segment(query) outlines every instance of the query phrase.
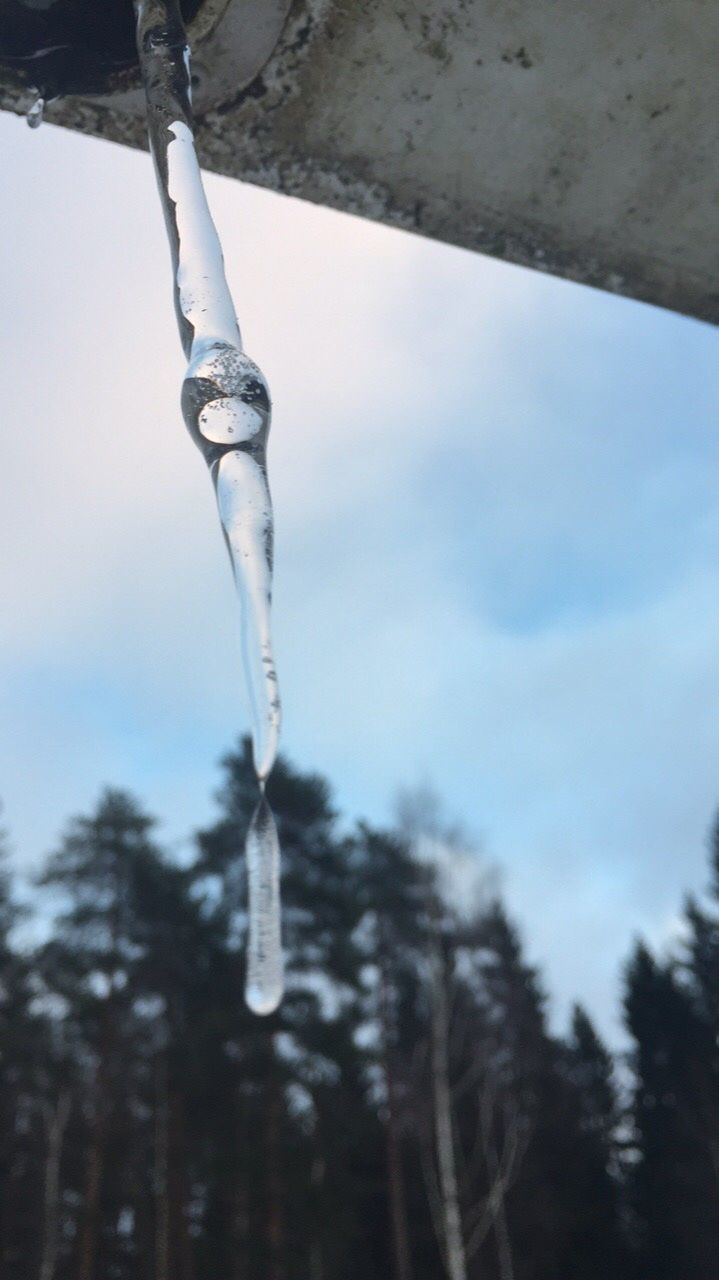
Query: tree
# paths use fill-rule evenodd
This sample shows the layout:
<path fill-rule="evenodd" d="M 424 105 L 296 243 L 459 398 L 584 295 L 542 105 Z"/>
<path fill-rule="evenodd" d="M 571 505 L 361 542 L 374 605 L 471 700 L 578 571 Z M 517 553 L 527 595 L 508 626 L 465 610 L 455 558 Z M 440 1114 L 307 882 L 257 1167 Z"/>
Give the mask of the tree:
<path fill-rule="evenodd" d="M 364 990 L 363 1013 L 369 1027 L 374 1027 L 374 1041 L 382 1093 L 382 1119 L 385 1136 L 385 1168 L 393 1273 L 397 1280 L 409 1280 L 413 1273 L 412 1245 L 410 1240 L 405 1141 L 408 1124 L 408 1070 L 422 1015 L 418 1008 L 423 953 L 427 942 L 427 901 L 431 874 L 418 866 L 404 838 L 360 824 L 355 847 L 359 856 L 357 892 L 362 909 L 361 932 L 364 955 Z"/>
<path fill-rule="evenodd" d="M 258 1263 L 273 1280 L 317 1274 L 383 1275 L 384 1259 L 377 1247 L 371 1176 L 375 1122 L 366 1100 L 362 1052 L 354 1042 L 362 953 L 355 935 L 363 909 L 358 894 L 357 849 L 353 842 L 338 835 L 328 785 L 320 776 L 296 771 L 280 756 L 266 790 L 276 818 L 282 852 L 283 939 L 286 956 L 287 993 L 278 1013 L 260 1021 L 241 1010 L 234 1035 L 236 1125 L 254 1134 L 259 1159 L 242 1173 L 236 1161 L 233 1176 L 251 1186 L 244 1219 L 249 1234 L 268 1243 Z M 219 821 L 198 836 L 197 888 L 204 896 L 206 911 L 224 922 L 227 948 L 239 965 L 245 925 L 243 840 L 258 796 L 248 740 L 225 759 Z M 226 1204 L 239 1196 L 228 1189 L 223 1196 Z M 314 1225 L 308 1236 L 301 1210 Z"/>
<path fill-rule="evenodd" d="M 547 1031 L 543 994 L 535 971 L 523 958 L 520 940 L 502 905 L 496 902 L 477 923 L 473 984 L 489 1030 L 485 1058 L 491 1070 L 490 1087 L 504 1099 L 501 1132 L 495 1140 L 495 1151 L 506 1147 L 508 1127 L 519 1135 L 521 1158 L 503 1200 L 495 1234 L 502 1276 L 512 1273 L 514 1280 L 550 1280 L 558 1274 L 597 1278 L 621 1275 L 618 1215 L 595 1215 L 592 1198 L 598 1184 L 609 1178 L 603 1156 L 582 1130 L 587 1103 L 567 1067 L 566 1047 Z M 510 1266 L 501 1262 L 503 1234 L 511 1246 Z"/>
<path fill-rule="evenodd" d="M 572 1014 L 571 1029 L 567 1053 L 569 1075 L 579 1095 L 583 1133 L 596 1139 L 598 1147 L 604 1152 L 604 1164 L 611 1163 L 614 1153 L 619 1112 L 612 1056 L 599 1036 L 588 1014 L 581 1005 L 575 1004 Z"/>
<path fill-rule="evenodd" d="M 135 1050 L 140 1028 L 134 1006 L 136 965 L 142 953 L 135 930 L 136 879 L 142 866 L 160 858 L 150 836 L 153 823 L 130 795 L 110 788 L 103 793 L 93 813 L 71 820 L 57 850 L 52 854 L 40 882 L 60 903 L 53 937 L 42 947 L 37 964 L 54 1009 L 61 1009 L 61 1036 L 73 1063 L 76 1110 L 73 1143 L 83 1158 L 69 1173 L 71 1199 L 79 1203 L 79 1219 L 68 1224 L 76 1240 L 73 1256 L 73 1280 L 94 1280 L 98 1272 L 120 1277 L 130 1275 L 137 1255 L 136 1208 L 142 1193 L 136 1185 L 139 1153 L 145 1148 L 136 1103 L 135 1074 L 142 1057 Z M 62 1094 L 58 1094 L 51 1112 L 50 1133 L 56 1133 L 63 1109 Z"/>
<path fill-rule="evenodd" d="M 659 964 L 642 944 L 637 945 L 627 970 L 625 1007 L 628 1027 L 634 1039 L 633 1063 L 636 1083 L 633 1109 L 636 1145 L 636 1162 L 632 1182 L 633 1201 L 638 1223 L 638 1270 L 659 1280 L 682 1276 L 683 1280 L 713 1280 L 719 1250 L 719 1169 L 716 1162 L 719 1083 L 714 1065 L 715 1047 L 711 1030 L 695 1010 L 690 991 L 683 986 L 672 964 Z"/>
<path fill-rule="evenodd" d="M 576 1109 L 577 1132 L 574 1164 L 575 1188 L 574 1263 L 580 1275 L 601 1280 L 606 1275 L 626 1275 L 629 1263 L 621 1206 L 622 1172 L 618 1134 L 620 1111 L 614 1075 L 614 1062 L 585 1010 L 576 1004 L 572 1013 L 571 1031 L 566 1052 L 566 1071 Z"/>
<path fill-rule="evenodd" d="M 282 1008 L 265 1020 L 250 1015 L 242 999 L 246 920 L 243 842 L 257 794 L 249 743 L 226 757 L 218 820 L 198 836 L 195 861 L 179 867 L 156 845 L 152 820 L 128 793 L 108 789 L 91 812 L 69 823 L 41 878 L 55 911 L 52 935 L 32 956 L 14 945 L 16 912 L 9 875 L 0 868 L 0 1274 L 7 1280 L 178 1280 L 217 1274 L 231 1280 L 437 1280 L 444 1270 L 454 1280 L 626 1280 L 617 1131 L 628 1126 L 619 1113 L 610 1056 L 585 1012 L 576 1008 L 566 1043 L 548 1030 L 541 982 L 501 901 L 489 900 L 468 857 L 460 870 L 464 901 L 456 893 L 453 833 L 431 812 L 433 838 L 416 854 L 417 807 L 404 809 L 405 832 L 360 825 L 349 835 L 340 831 L 326 780 L 280 761 L 268 788 L 283 845 L 284 935 L 288 989 Z M 638 1265 L 655 1280 L 709 1280 L 704 1251 L 715 1248 L 717 1051 L 711 1001 L 714 954 L 712 911 L 697 908 L 687 963 L 660 967 L 646 954 L 631 975 L 628 1011 L 636 1046 L 634 1162 L 628 1183 L 638 1231 Z"/>
<path fill-rule="evenodd" d="M 39 1267 L 48 1226 L 37 1212 L 37 1205 L 44 1203 L 43 1174 L 46 1158 L 45 1110 L 53 1072 L 52 1053 L 46 1021 L 33 1007 L 34 995 L 31 961 L 14 946 L 14 930 L 24 915 L 14 896 L 6 835 L 0 831 L 0 1274 L 8 1280 L 25 1280 L 29 1268 L 35 1273 Z"/>
<path fill-rule="evenodd" d="M 703 910 L 695 900 L 690 898 L 686 905 L 686 917 L 689 928 L 685 969 L 701 1018 L 712 1028 L 715 1038 L 719 1036 L 719 918 L 716 905 L 719 900 L 719 819 L 716 820 L 710 836 L 710 867 L 709 904 Z"/>

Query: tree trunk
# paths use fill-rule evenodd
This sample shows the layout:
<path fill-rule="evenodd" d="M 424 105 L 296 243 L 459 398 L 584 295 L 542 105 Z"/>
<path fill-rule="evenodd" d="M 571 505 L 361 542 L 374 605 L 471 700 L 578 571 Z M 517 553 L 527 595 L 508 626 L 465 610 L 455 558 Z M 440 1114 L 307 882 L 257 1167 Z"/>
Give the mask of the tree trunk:
<path fill-rule="evenodd" d="M 497 1207 L 494 1225 L 497 1245 L 500 1280 L 514 1280 L 514 1271 L 512 1249 L 507 1224 L 504 1195 Z"/>
<path fill-rule="evenodd" d="M 56 1107 L 47 1117 L 47 1150 L 43 1194 L 43 1233 L 39 1280 L 53 1280 L 57 1260 L 60 1196 L 60 1169 L 65 1131 L 69 1117 L 71 1100 L 69 1093 L 61 1092 Z"/>
<path fill-rule="evenodd" d="M 0 1108 L 0 1184 L 2 1191 L 0 1198 L 0 1275 L 5 1275 L 5 1266 L 10 1267 L 14 1251 L 14 1236 L 17 1228 L 15 1208 L 16 1194 L 16 1184 L 21 1181 L 18 1177 L 18 1165 L 22 1166 L 22 1161 L 18 1161 L 18 1131 L 17 1120 L 18 1098 L 15 1090 L 10 1090 L 3 1079 L 3 1104 Z"/>
<path fill-rule="evenodd" d="M 185 1121 L 185 1095 L 176 1087 L 169 1090 L 168 1107 L 168 1194 L 171 1270 L 170 1280 L 194 1280 L 194 1261 L 188 1214 L 189 1189 L 187 1175 L 187 1167 Z"/>
<path fill-rule="evenodd" d="M 167 1062 L 163 1054 L 158 1060 L 157 1071 L 156 1137 L 155 1145 L 156 1177 L 155 1181 L 156 1223 L 155 1280 L 193 1280 L 194 1264 L 187 1212 L 186 1158 L 184 1124 L 184 1099 L 180 1091 L 169 1084 Z"/>
<path fill-rule="evenodd" d="M 384 964 L 380 963 L 379 1011 L 382 1031 L 383 1057 L 387 1110 L 386 1149 L 388 1192 L 392 1238 L 392 1249 L 396 1280 L 411 1280 L 412 1274 L 403 1169 L 402 1164 L 396 1084 L 392 1061 L 392 1038 L 388 982 Z"/>
<path fill-rule="evenodd" d="M 95 1268 L 99 1230 L 99 1206 L 104 1160 L 104 1133 L 100 1122 L 94 1122 L 93 1132 L 86 1158 L 85 1180 L 83 1200 L 82 1223 L 80 1231 L 77 1280 L 95 1280 Z"/>
<path fill-rule="evenodd" d="M 445 968 L 438 950 L 433 959 L 431 986 L 432 1014 L 432 1079 L 435 1117 L 435 1132 L 445 1259 L 450 1280 L 467 1280 L 467 1269 L 460 1211 L 452 1121 L 448 1042 L 449 1030 Z"/>
<path fill-rule="evenodd" d="M 228 1264 L 228 1280 L 248 1280 L 249 1271 L 248 1244 L 250 1230 L 250 1209 L 247 1178 L 244 1159 L 244 1154 L 247 1147 L 247 1125 L 245 1117 L 241 1092 L 238 1086 L 235 1092 L 234 1108 L 235 1118 L 235 1160 L 228 1198 L 229 1237 Z"/>
<path fill-rule="evenodd" d="M 492 1223 L 496 1242 L 500 1280 L 514 1280 L 513 1256 L 507 1223 L 505 1202 L 506 1196 L 506 1188 L 500 1180 L 500 1162 L 492 1130 L 492 1118 L 490 1114 L 484 1138 L 484 1145 L 487 1171 L 492 1194 L 495 1198 L 491 1208 Z"/>
<path fill-rule="evenodd" d="M 167 1070 L 164 1054 L 157 1059 L 156 1074 L 155 1144 L 155 1173 L 154 1184 L 155 1206 L 155 1280 L 170 1280 L 170 1269 L 169 1260 L 170 1248 L 169 1175 L 169 1110 L 167 1084 Z"/>
<path fill-rule="evenodd" d="M 311 1183 L 313 1191 L 312 1233 L 309 1250 L 309 1280 L 324 1280 L 324 1268 L 322 1230 L 323 1221 L 322 1206 L 322 1193 L 325 1175 L 325 1162 L 321 1154 L 316 1154 L 312 1160 L 311 1173 Z"/>
<path fill-rule="evenodd" d="M 285 1280 L 285 1237 L 282 1133 L 283 1096 L 276 1073 L 274 1062 L 271 1062 L 269 1075 L 265 1138 L 266 1146 L 267 1228 L 267 1235 L 269 1255 L 268 1280 Z"/>
<path fill-rule="evenodd" d="M 105 1159 L 105 1150 L 107 1119 L 107 1059 L 102 1055 L 96 1072 L 94 1106 L 88 1148 L 86 1154 L 83 1203 L 78 1249 L 77 1280 L 96 1280 L 97 1250 L 100 1228 L 100 1198 Z"/>

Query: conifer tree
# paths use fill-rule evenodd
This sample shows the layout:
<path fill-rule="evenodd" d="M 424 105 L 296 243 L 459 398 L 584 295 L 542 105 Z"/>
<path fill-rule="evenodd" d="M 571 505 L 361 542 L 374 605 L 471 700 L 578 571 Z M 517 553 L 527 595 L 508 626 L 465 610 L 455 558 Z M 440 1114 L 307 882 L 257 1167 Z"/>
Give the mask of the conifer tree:
<path fill-rule="evenodd" d="M 597 1140 L 598 1145 L 606 1152 L 606 1163 L 612 1159 L 619 1112 L 612 1056 L 599 1036 L 590 1017 L 581 1005 L 575 1004 L 572 1014 L 571 1030 L 567 1052 L 567 1058 L 570 1076 L 579 1094 L 583 1131 Z"/>
<path fill-rule="evenodd" d="M 42 1193 L 41 1167 L 42 1155 L 42 1116 L 40 1106 L 38 1060 L 44 1037 L 42 1022 L 31 1013 L 32 993 L 29 966 L 13 945 L 13 932 L 21 916 L 13 891 L 6 834 L 0 831 L 0 1274 L 8 1280 L 24 1280 L 26 1266 L 39 1266 L 37 1215 L 32 1211 Z"/>
<path fill-rule="evenodd" d="M 484 987 L 488 1017 L 495 1030 L 495 1054 L 498 1077 L 512 1102 L 526 1142 L 524 1156 L 506 1200 L 507 1229 L 513 1246 L 515 1280 L 549 1280 L 558 1275 L 585 1275 L 593 1280 L 622 1274 L 618 1216 L 611 1210 L 599 1213 L 592 1197 L 600 1191 L 609 1197 L 608 1175 L 601 1152 L 588 1141 L 582 1127 L 587 1104 L 567 1070 L 565 1047 L 547 1031 L 544 1008 L 545 1000 L 536 972 L 523 958 L 519 936 L 499 902 L 488 911 L 479 934 L 479 974 Z"/>
<path fill-rule="evenodd" d="M 579 1005 L 575 1005 L 566 1053 L 566 1070 L 571 1089 L 571 1101 L 575 1104 L 577 1128 L 574 1165 L 575 1237 L 573 1264 L 581 1275 L 601 1280 L 607 1274 L 618 1276 L 626 1275 L 630 1263 L 620 1200 L 622 1187 L 618 1131 L 620 1113 L 612 1058 L 585 1010 Z"/>
<path fill-rule="evenodd" d="M 245 1219 L 252 1238 L 266 1241 L 264 1255 L 256 1260 L 273 1280 L 291 1280 L 332 1267 L 347 1277 L 383 1275 L 384 1258 L 376 1245 L 376 1215 L 372 1211 L 372 1137 L 376 1126 L 366 1102 L 361 1053 L 354 1041 L 362 955 L 355 936 L 362 909 L 357 895 L 356 856 L 352 842 L 339 836 L 326 781 L 295 770 L 281 756 L 268 782 L 268 796 L 277 820 L 282 852 L 283 939 L 286 957 L 287 991 L 279 1011 L 265 1020 L 240 1012 L 235 1045 L 238 1098 L 245 1079 L 253 1083 L 243 1111 L 245 1131 L 253 1134 L 260 1158 L 245 1175 L 252 1187 Z M 224 918 L 228 949 L 238 957 L 237 1006 L 241 1010 L 241 973 L 245 922 L 243 841 L 258 795 L 248 740 L 224 760 L 225 782 L 218 796 L 221 819 L 198 837 L 199 856 L 195 874 L 209 910 Z M 307 1232 L 304 1212 L 315 1226 Z"/>
<path fill-rule="evenodd" d="M 179 867 L 155 842 L 152 820 L 128 793 L 108 789 L 91 812 L 70 822 L 41 879 L 55 920 L 50 938 L 32 955 L 21 953 L 14 938 L 17 915 L 10 878 L 0 861 L 0 1280 L 201 1280 L 439 1280 L 444 1274 L 486 1280 L 629 1280 L 621 1227 L 630 1207 L 636 1239 L 634 1280 L 715 1280 L 718 1228 L 717 926 L 714 905 L 691 904 L 685 963 L 660 965 L 640 947 L 628 974 L 627 1018 L 634 1041 L 633 1150 L 622 1180 L 616 1133 L 629 1129 L 617 1102 L 612 1059 L 584 1010 L 576 1008 L 566 1043 L 549 1031 L 540 976 L 526 960 L 517 931 L 500 901 L 457 905 L 448 888 L 451 857 L 416 857 L 411 838 L 361 824 L 352 835 L 341 832 L 326 781 L 280 760 L 268 788 L 282 839 L 287 996 L 268 1020 L 251 1016 L 242 1001 L 246 927 L 243 840 L 258 795 L 248 742 L 226 758 L 217 822 L 198 835 L 196 861 Z"/>
<path fill-rule="evenodd" d="M 133 1178 L 147 1145 L 137 1124 L 136 1074 L 145 1065 L 138 1050 L 139 1027 L 134 1006 L 136 965 L 141 952 L 135 930 L 135 881 L 140 865 L 159 856 L 149 836 L 153 822 L 125 792 L 107 789 L 92 814 L 71 820 L 57 850 L 51 855 L 40 882 L 59 904 L 54 933 L 38 954 L 38 966 L 48 993 L 64 1007 L 61 1031 L 64 1044 L 70 1045 L 75 1067 L 73 1141 L 78 1158 L 68 1171 L 70 1200 L 78 1205 L 77 1217 L 65 1224 L 64 1240 L 75 1239 L 66 1256 L 61 1255 L 57 1264 L 74 1280 L 94 1280 L 99 1273 L 129 1278 L 137 1261 L 138 1240 L 135 1228 L 139 1202 L 143 1197 Z"/>
<path fill-rule="evenodd" d="M 627 972 L 626 1021 L 635 1043 L 633 1058 L 635 1078 L 634 1118 L 637 1155 L 633 1179 L 633 1201 L 638 1223 L 638 1274 L 654 1276 L 658 1280 L 713 1280 L 719 1251 L 719 1184 L 717 1180 L 717 1103 L 719 1084 L 714 1063 L 715 1048 L 711 1030 L 698 1014 L 688 990 L 681 984 L 672 966 L 656 962 L 645 946 L 637 945 Z"/>
<path fill-rule="evenodd" d="M 687 922 L 689 927 L 687 970 L 700 1014 L 712 1029 L 719 1045 L 719 819 L 715 822 L 710 839 L 710 863 L 709 904 L 703 909 L 695 900 L 690 898 L 686 907 Z"/>
<path fill-rule="evenodd" d="M 427 1031 L 427 1007 L 422 1005 L 430 943 L 429 912 L 436 893 L 433 871 L 417 862 L 406 839 L 400 835 L 360 824 L 355 842 L 357 862 L 357 900 L 361 907 L 360 935 L 363 952 L 363 1015 L 369 1027 L 374 1029 L 375 1060 L 380 1079 L 385 1149 L 385 1181 L 392 1274 L 396 1280 L 411 1280 L 415 1270 L 414 1257 L 428 1246 L 422 1226 L 427 1220 L 426 1205 L 415 1167 L 413 1178 L 407 1140 L 410 1123 L 411 1062 L 418 1044 Z M 410 1217 L 416 1228 L 410 1232 Z"/>

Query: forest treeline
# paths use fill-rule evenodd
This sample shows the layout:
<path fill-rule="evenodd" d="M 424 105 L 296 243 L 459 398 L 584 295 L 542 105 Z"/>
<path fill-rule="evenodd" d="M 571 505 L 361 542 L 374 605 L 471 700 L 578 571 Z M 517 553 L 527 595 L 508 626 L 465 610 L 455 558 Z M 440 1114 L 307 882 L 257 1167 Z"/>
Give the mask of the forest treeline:
<path fill-rule="evenodd" d="M 548 1030 L 542 988 L 501 901 L 491 894 L 456 908 L 432 859 L 417 856 L 411 820 L 395 830 L 340 828 L 326 781 L 280 761 L 268 786 L 282 841 L 287 996 L 270 1019 L 254 1018 L 243 1005 L 244 871 L 239 849 L 257 796 L 246 743 L 225 760 L 218 821 L 196 835 L 192 862 L 172 860 L 156 842 L 153 821 L 129 793 L 107 789 L 92 812 L 71 820 L 46 863 L 37 893 L 53 926 L 32 953 L 16 941 L 19 918 L 6 851 L 0 881 L 0 1277 L 4 1280 L 555 1280 L 718 1280 L 719 1263 L 719 839 L 713 842 L 709 905 L 687 904 L 685 940 L 668 962 L 638 944 L 626 967 L 623 1001 L 632 1051 L 618 1065 L 579 1006 L 564 1040 Z"/>

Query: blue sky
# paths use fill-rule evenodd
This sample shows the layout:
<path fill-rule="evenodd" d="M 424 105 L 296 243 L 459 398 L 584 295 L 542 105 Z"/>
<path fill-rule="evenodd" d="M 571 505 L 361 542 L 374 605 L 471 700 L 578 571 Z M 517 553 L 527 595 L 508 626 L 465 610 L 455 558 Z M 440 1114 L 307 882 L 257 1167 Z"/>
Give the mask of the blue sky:
<path fill-rule="evenodd" d="M 506 897 L 550 989 L 556 1025 L 562 1026 L 570 999 L 580 996 L 614 1038 L 620 967 L 637 932 L 662 946 L 676 934 L 683 892 L 705 884 L 707 832 L 719 800 L 719 518 L 716 332 L 692 321 L 211 176 L 208 184 L 247 349 L 267 375 L 275 399 L 270 459 L 277 528 L 276 637 L 285 712 L 284 746 L 298 764 L 327 773 L 345 813 L 388 821 L 397 787 L 427 779 L 477 842 L 478 857 L 501 868 Z M 18 866 L 35 869 L 68 815 L 91 806 L 104 782 L 131 787 L 162 820 L 161 835 L 176 848 L 211 814 L 218 758 L 247 725 L 240 670 L 237 611 L 207 474 L 182 425 L 177 400 L 183 365 L 174 323 L 167 252 L 149 157 L 44 126 L 32 134 L 21 120 L 0 116 L 7 182 L 1 195 L 3 393 L 0 711 L 0 787 Z"/>

